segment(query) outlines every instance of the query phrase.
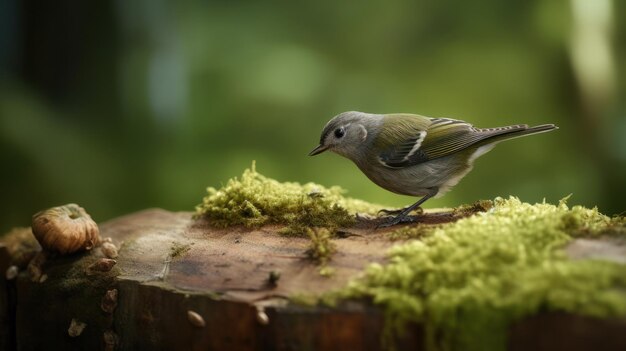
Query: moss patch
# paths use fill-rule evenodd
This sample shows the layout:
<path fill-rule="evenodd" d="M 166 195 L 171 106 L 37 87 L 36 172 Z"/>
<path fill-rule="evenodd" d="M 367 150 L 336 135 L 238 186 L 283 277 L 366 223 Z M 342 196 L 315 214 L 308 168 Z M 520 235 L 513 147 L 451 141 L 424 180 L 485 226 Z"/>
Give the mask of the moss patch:
<path fill-rule="evenodd" d="M 490 200 L 480 200 L 471 204 L 458 206 L 454 209 L 454 213 L 461 216 L 468 215 L 472 215 L 479 212 L 485 212 L 489 210 L 494 207 L 494 202 Z"/>
<path fill-rule="evenodd" d="M 251 168 L 244 171 L 241 177 L 231 179 L 220 189 L 209 187 L 201 204 L 196 207 L 196 217 L 208 219 L 214 226 L 225 227 L 239 225 L 250 227 L 257 227 L 270 224 L 285 225 L 279 232 L 284 235 L 303 236 L 311 238 L 311 242 L 306 254 L 320 266 L 320 274 L 327 276 L 332 275 L 333 269 L 327 265 L 337 248 L 330 239 L 335 237 L 339 228 L 352 227 L 356 222 L 356 213 L 376 213 L 379 207 L 360 200 L 352 199 L 344 196 L 345 190 L 335 186 L 329 188 L 313 183 L 302 184 L 291 182 L 279 182 L 257 173 L 254 162 Z"/>
<path fill-rule="evenodd" d="M 307 251 L 307 255 L 317 263 L 320 267 L 319 273 L 324 276 L 329 276 L 333 274 L 333 268 L 328 267 L 328 263 L 336 251 L 336 245 L 332 242 L 333 234 L 332 232 L 325 228 L 314 228 L 316 229 L 307 228 L 307 234 L 311 240 L 309 248 Z"/>
<path fill-rule="evenodd" d="M 388 234 L 388 238 L 391 240 L 398 240 L 419 239 L 427 235 L 434 230 L 440 227 L 436 225 L 431 225 L 418 223 L 417 225 L 411 226 L 405 226 L 393 231 Z"/>
<path fill-rule="evenodd" d="M 220 189 L 209 187 L 201 204 L 196 207 L 196 216 L 209 219 L 214 225 L 224 227 L 235 225 L 243 225 L 249 227 L 254 227 L 269 224 L 281 224 L 286 225 L 285 234 L 302 235 L 307 235 L 307 228 L 322 227 L 331 229 L 352 226 L 356 221 L 354 213 L 359 212 L 374 212 L 378 209 L 366 202 L 348 198 L 343 196 L 344 191 L 338 187 L 326 188 L 320 185 L 312 183 L 303 184 L 288 182 L 282 183 L 264 176 L 257 172 L 253 163 L 251 168 L 245 170 L 241 178 L 234 178 L 228 181 L 226 185 Z"/>
<path fill-rule="evenodd" d="M 612 262 L 595 260 L 571 260 L 564 254 L 563 247 L 575 237 L 601 235 L 608 231 L 624 234 L 625 218 L 610 218 L 593 209 L 576 206 L 569 208 L 563 200 L 559 205 L 522 203 L 517 198 L 495 199 L 495 206 L 489 211 L 438 228 L 425 234 L 422 238 L 394 247 L 390 252 L 388 265 L 371 264 L 361 277 L 354 280 L 343 290 L 324 297 L 327 301 L 339 298 L 369 298 L 386 309 L 388 336 L 401 331 L 407 321 L 422 322 L 426 327 L 429 350 L 505 350 L 508 327 L 514 320 L 543 311 L 555 310 L 600 317 L 626 316 L 626 267 Z"/>
<path fill-rule="evenodd" d="M 176 258 L 182 256 L 186 253 L 191 249 L 191 245 L 189 244 L 184 244 L 177 242 L 173 242 L 171 247 L 170 250 L 170 257 L 172 258 Z"/>
<path fill-rule="evenodd" d="M 102 299 L 108 290 L 117 287 L 117 277 L 121 271 L 115 266 L 108 272 L 97 272 L 91 275 L 87 273 L 89 266 L 99 259 L 90 251 L 76 254 L 52 257 L 43 264 L 43 273 L 49 276 L 43 283 L 26 283 L 27 288 L 20 289 L 19 297 L 20 301 L 29 301 L 20 310 L 34 318 L 43 313 L 47 315 L 42 319 L 49 323 L 50 328 L 57 328 L 59 332 L 67 333 L 71 318 L 64 320 L 58 319 L 53 322 L 49 316 L 69 316 L 87 324 L 78 345 L 82 345 L 90 340 L 101 340 L 103 331 L 111 328 L 112 322 L 112 315 L 106 313 L 100 308 Z M 21 279 L 28 279 L 24 275 Z"/>

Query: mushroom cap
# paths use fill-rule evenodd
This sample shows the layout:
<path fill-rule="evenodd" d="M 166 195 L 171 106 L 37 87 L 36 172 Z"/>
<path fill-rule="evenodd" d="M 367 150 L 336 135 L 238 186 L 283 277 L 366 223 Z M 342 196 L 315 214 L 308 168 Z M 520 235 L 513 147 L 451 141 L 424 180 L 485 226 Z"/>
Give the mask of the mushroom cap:
<path fill-rule="evenodd" d="M 97 244 L 99 239 L 99 230 L 97 225 L 81 206 L 74 204 L 68 204 L 62 206 L 54 207 L 37 213 L 33 216 L 32 223 L 32 231 L 37 240 L 45 250 L 58 252 L 62 254 L 67 254 L 79 251 L 89 250 Z"/>

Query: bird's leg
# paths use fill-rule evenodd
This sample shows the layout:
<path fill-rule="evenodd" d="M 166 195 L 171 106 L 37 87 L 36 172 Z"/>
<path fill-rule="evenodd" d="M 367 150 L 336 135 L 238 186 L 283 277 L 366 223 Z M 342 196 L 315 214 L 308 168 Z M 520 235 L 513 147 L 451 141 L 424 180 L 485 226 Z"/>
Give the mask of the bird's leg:
<path fill-rule="evenodd" d="M 427 200 L 437 194 L 439 188 L 431 188 L 429 193 L 412 205 L 405 208 L 401 211 L 399 215 L 393 218 L 387 222 L 381 224 L 376 228 L 382 228 L 392 226 L 401 223 L 407 222 L 411 222 L 412 218 L 408 217 L 408 214 L 416 208 L 417 208 Z"/>

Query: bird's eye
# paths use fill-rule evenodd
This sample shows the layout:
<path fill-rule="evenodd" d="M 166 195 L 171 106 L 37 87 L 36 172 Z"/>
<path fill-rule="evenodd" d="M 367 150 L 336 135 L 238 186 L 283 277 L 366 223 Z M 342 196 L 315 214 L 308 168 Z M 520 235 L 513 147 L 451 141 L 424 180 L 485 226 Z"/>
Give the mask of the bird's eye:
<path fill-rule="evenodd" d="M 342 127 L 335 129 L 334 134 L 336 138 L 341 138 L 345 135 L 345 131 L 343 127 Z"/>

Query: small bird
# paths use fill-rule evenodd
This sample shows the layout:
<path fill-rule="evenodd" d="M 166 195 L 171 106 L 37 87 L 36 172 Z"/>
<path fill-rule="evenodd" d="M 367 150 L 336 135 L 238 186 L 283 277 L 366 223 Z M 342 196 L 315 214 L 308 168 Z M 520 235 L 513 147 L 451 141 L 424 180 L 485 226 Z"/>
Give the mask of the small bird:
<path fill-rule="evenodd" d="M 447 118 L 433 118 L 412 114 L 374 114 L 352 111 L 338 114 L 328 122 L 322 131 L 319 145 L 310 152 L 309 156 L 317 155 L 328 150 L 352 160 L 371 181 L 385 189 L 398 194 L 422 197 L 419 201 L 405 208 L 393 211 L 381 210 L 388 214 L 398 214 L 380 227 L 386 227 L 414 220 L 408 215 L 430 198 L 442 196 L 460 181 L 472 168 L 475 160 L 489 151 L 500 141 L 559 129 L 553 124 L 545 124 L 533 127 L 524 124 L 493 128 L 478 128 L 464 121 Z"/>

